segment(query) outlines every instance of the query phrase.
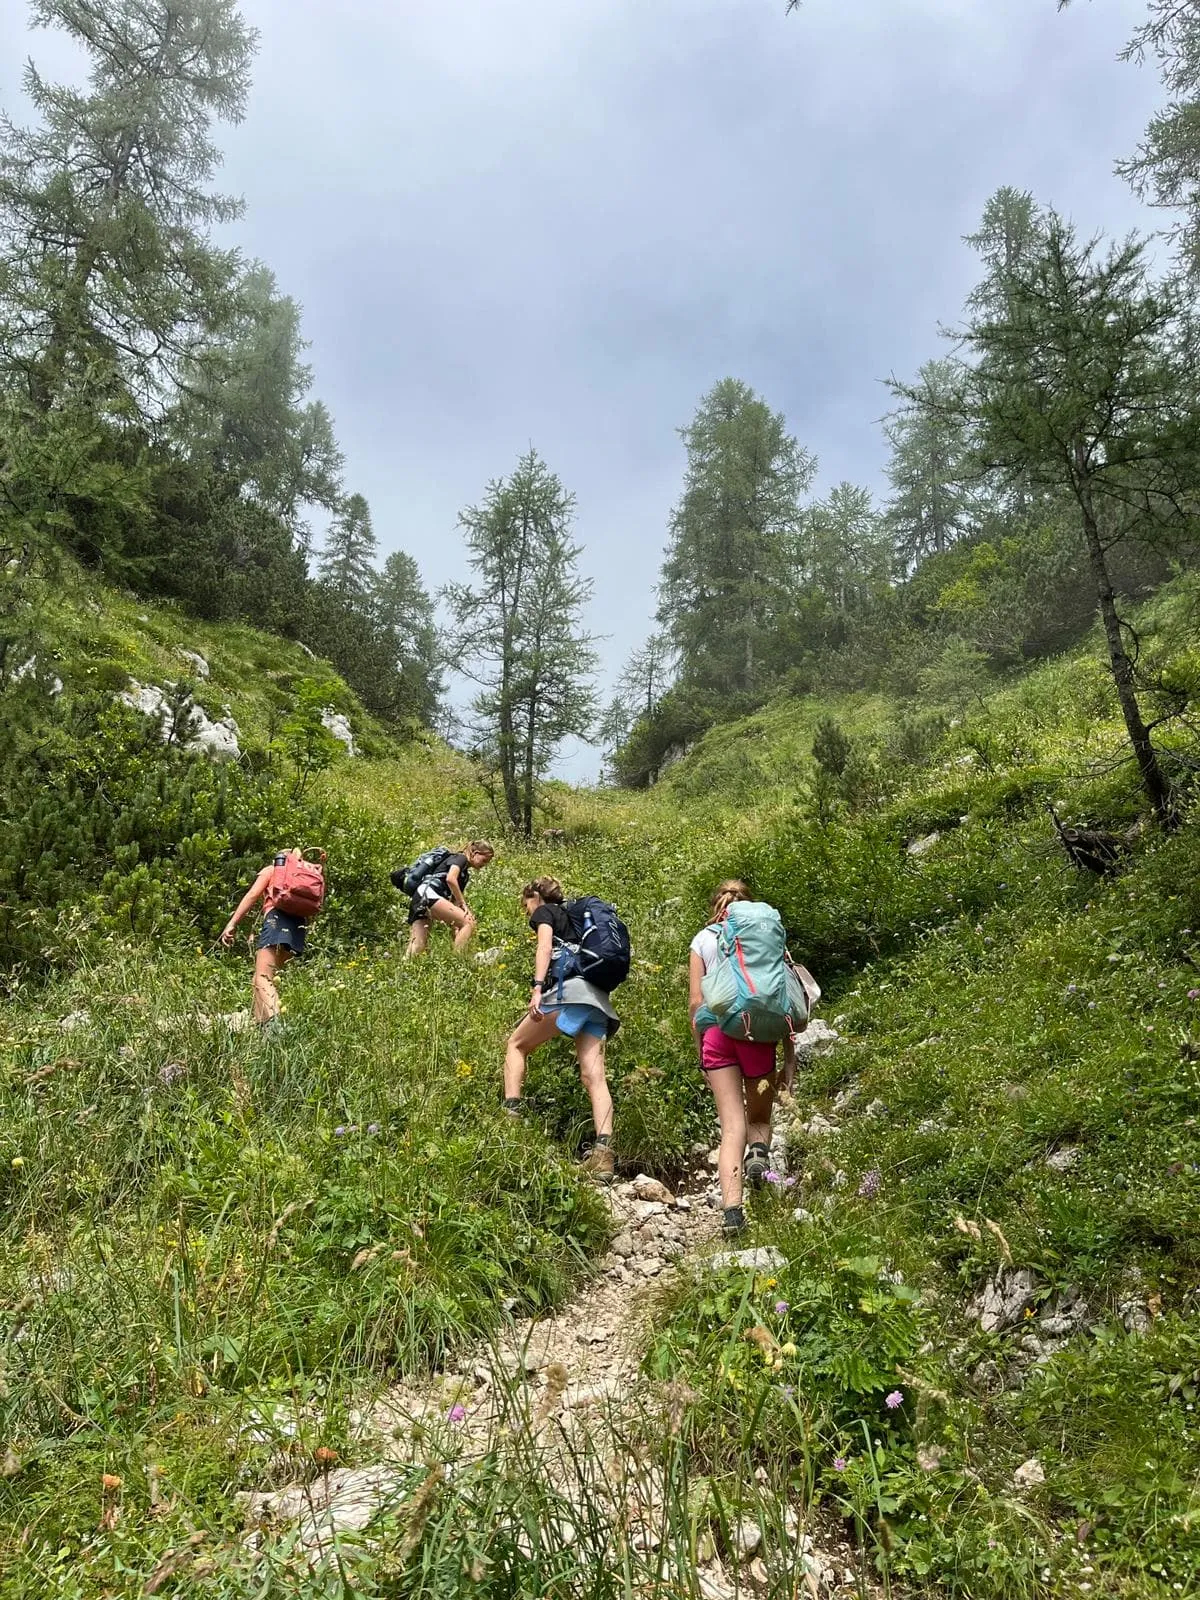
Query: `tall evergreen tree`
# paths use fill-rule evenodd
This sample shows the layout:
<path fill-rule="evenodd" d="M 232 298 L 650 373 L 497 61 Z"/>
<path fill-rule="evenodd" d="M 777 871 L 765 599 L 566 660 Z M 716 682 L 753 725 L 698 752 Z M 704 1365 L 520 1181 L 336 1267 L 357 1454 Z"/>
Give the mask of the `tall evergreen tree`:
<path fill-rule="evenodd" d="M 243 22 L 233 0 L 32 0 L 35 25 L 60 28 L 86 52 L 90 69 L 87 91 L 49 82 L 30 64 L 24 86 L 41 120 L 32 130 L 0 123 L 0 249 L 10 310 L 2 360 L 9 374 L 20 376 L 38 410 L 49 410 L 71 386 L 91 379 L 97 368 L 111 376 L 114 405 L 127 395 L 144 411 L 156 412 L 178 364 L 196 352 L 228 310 L 234 256 L 211 245 L 207 229 L 236 215 L 240 206 L 209 187 L 219 158 L 209 134 L 213 120 L 237 121 L 242 116 L 256 36 Z"/>
<path fill-rule="evenodd" d="M 489 483 L 483 501 L 459 514 L 475 583 L 448 585 L 444 595 L 456 619 L 460 669 L 481 687 L 474 704 L 481 746 L 498 774 L 508 821 L 527 836 L 532 834 L 537 788 L 565 737 L 589 735 L 595 714 L 593 642 L 582 629 L 582 613 L 592 587 L 578 572 L 579 547 L 570 540 L 574 500 L 532 447 L 519 461 L 510 478 Z"/>
<path fill-rule="evenodd" d="M 349 609 L 365 613 L 375 588 L 376 576 L 373 562 L 377 552 L 377 541 L 373 531 L 369 506 L 364 496 L 355 493 L 343 501 L 327 533 L 319 564 L 320 580 L 329 592 Z"/>
<path fill-rule="evenodd" d="M 968 389 L 987 457 L 995 467 L 1073 505 L 1079 540 L 1089 566 L 1108 649 L 1109 666 L 1144 789 L 1157 816 L 1165 822 L 1171 813 L 1168 785 L 1139 700 L 1135 667 L 1114 591 L 1111 555 L 1125 541 L 1169 541 L 1190 534 L 1199 429 L 1192 372 L 1179 345 L 1179 307 L 1149 283 L 1144 245 L 1132 240 L 1102 251 L 1097 241 L 1081 243 L 1072 227 L 1051 213 L 1041 249 L 1006 275 L 994 310 L 983 309 L 967 327 L 967 343 L 977 358 Z"/>
<path fill-rule="evenodd" d="M 442 656 L 437 637 L 432 600 L 422 584 L 417 563 L 406 551 L 395 551 L 388 556 L 374 586 L 373 597 L 375 614 L 386 635 L 391 639 L 401 671 L 420 719 L 427 725 L 433 725 L 444 689 Z"/>
<path fill-rule="evenodd" d="M 175 430 L 193 455 L 209 464 L 232 487 L 248 493 L 257 503 L 284 521 L 300 544 L 307 549 L 309 531 L 305 513 L 310 506 L 336 511 L 340 506 L 343 462 L 327 409 L 321 402 L 308 399 L 313 371 L 304 361 L 299 306 L 289 297 L 279 295 L 273 273 L 261 265 L 253 265 L 239 281 L 237 319 L 226 338 L 207 350 L 197 372 L 185 375 L 185 394 L 175 420 Z"/>
<path fill-rule="evenodd" d="M 924 363 L 913 386 L 892 385 L 903 404 L 885 419 L 884 430 L 892 451 L 887 470 L 892 492 L 885 509 L 897 570 L 910 573 L 925 557 L 944 553 L 971 528 L 974 505 L 973 481 L 978 475 L 967 418 L 962 402 L 963 369 L 958 362 L 943 360 Z"/>
<path fill-rule="evenodd" d="M 771 410 L 746 384 L 725 378 L 705 396 L 691 424 L 680 431 L 688 454 L 683 494 L 672 515 L 670 537 L 662 569 L 658 617 L 678 654 L 682 679 L 728 694 L 754 695 L 768 679 L 773 631 L 791 601 L 795 542 L 801 519 L 800 499 L 815 473 L 815 460 L 787 431 L 784 416 Z"/>
<path fill-rule="evenodd" d="M 890 559 L 887 536 L 869 490 L 843 481 L 824 499 L 807 508 L 800 541 L 803 580 L 823 593 L 836 610 L 843 613 L 860 608 L 889 577 Z"/>

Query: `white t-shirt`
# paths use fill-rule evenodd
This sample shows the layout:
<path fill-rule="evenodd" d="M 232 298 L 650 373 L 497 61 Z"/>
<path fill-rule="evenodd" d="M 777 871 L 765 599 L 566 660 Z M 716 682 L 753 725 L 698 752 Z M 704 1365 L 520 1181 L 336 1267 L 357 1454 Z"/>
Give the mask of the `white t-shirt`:
<path fill-rule="evenodd" d="M 701 958 L 705 974 L 709 972 L 719 953 L 718 935 L 712 928 L 705 926 L 690 943 L 690 950 Z"/>

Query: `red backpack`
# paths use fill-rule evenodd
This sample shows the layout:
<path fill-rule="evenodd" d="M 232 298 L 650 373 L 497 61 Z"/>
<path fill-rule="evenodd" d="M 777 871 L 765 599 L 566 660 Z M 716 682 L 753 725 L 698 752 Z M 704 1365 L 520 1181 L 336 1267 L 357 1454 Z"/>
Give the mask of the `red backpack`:
<path fill-rule="evenodd" d="M 326 890 L 323 867 L 326 857 L 325 851 L 317 851 L 321 863 L 307 861 L 288 853 L 281 865 L 275 865 L 266 892 L 267 909 L 277 910 L 294 917 L 311 918 L 321 910 Z"/>

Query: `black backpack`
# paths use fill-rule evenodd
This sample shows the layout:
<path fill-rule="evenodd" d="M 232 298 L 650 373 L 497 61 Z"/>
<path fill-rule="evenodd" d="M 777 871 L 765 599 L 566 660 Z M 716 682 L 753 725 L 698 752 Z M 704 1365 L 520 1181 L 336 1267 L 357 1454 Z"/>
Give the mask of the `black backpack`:
<path fill-rule="evenodd" d="M 595 896 L 583 896 L 565 905 L 575 937 L 574 942 L 562 941 L 556 954 L 554 976 L 560 988 L 567 978 L 580 977 L 608 995 L 628 977 L 631 964 L 631 949 L 628 931 L 612 905 Z"/>
<path fill-rule="evenodd" d="M 391 882 L 400 891 L 411 896 L 426 879 L 435 875 L 453 853 L 449 848 L 442 846 L 426 852 L 420 856 L 409 866 L 393 871 L 390 875 Z"/>

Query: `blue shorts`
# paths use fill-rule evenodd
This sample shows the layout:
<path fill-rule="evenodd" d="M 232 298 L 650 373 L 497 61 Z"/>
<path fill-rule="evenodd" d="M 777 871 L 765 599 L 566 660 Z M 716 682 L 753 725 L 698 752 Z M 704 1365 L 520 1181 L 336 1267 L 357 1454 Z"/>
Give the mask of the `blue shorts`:
<path fill-rule="evenodd" d="M 257 943 L 257 949 L 284 947 L 299 957 L 304 952 L 307 928 L 306 920 L 275 909 L 266 912 Z"/>
<path fill-rule="evenodd" d="M 544 1014 L 554 1017 L 558 1031 L 571 1039 L 583 1034 L 602 1039 L 606 1038 L 608 1033 L 608 1020 L 598 1008 L 584 1004 L 567 1004 L 559 1005 L 542 1006 Z"/>

